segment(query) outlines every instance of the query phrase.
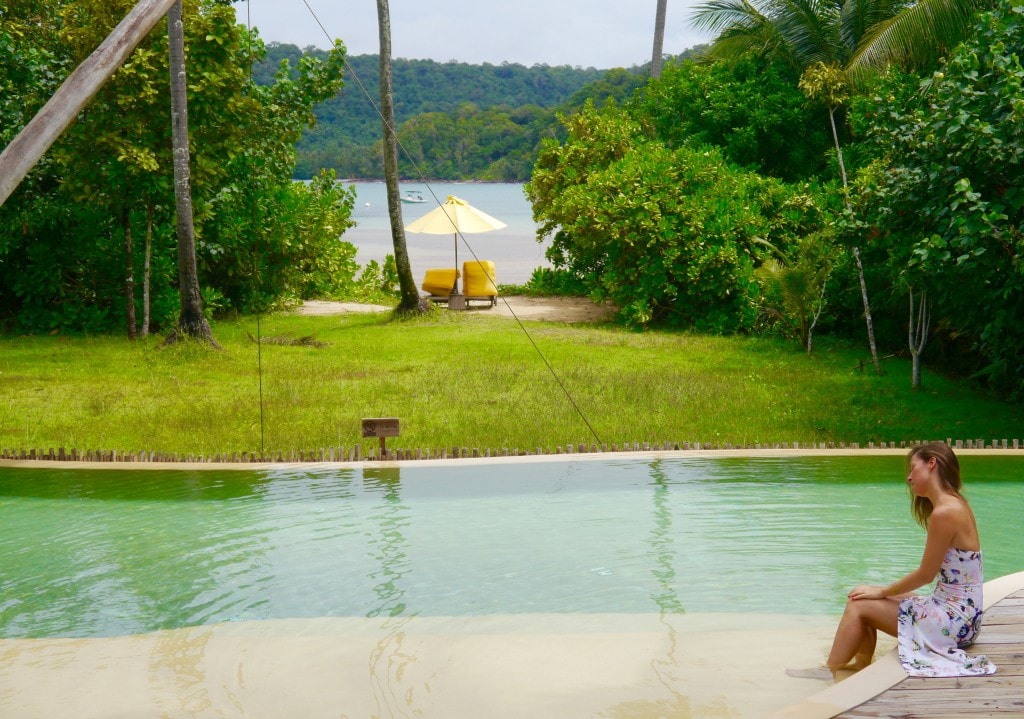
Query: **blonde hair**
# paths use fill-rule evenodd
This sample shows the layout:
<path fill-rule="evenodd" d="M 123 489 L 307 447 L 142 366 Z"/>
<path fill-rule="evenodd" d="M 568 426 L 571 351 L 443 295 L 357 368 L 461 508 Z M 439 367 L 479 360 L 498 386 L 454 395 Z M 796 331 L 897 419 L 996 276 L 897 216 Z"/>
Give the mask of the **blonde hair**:
<path fill-rule="evenodd" d="M 937 472 L 944 489 L 958 497 L 963 498 L 962 485 L 959 462 L 953 450 L 944 442 L 932 442 L 913 448 L 907 456 L 908 467 L 915 458 L 927 461 L 935 458 Z M 908 487 L 911 497 L 911 508 L 914 518 L 922 527 L 927 528 L 929 519 L 933 509 L 931 501 L 926 497 L 918 497 Z"/>

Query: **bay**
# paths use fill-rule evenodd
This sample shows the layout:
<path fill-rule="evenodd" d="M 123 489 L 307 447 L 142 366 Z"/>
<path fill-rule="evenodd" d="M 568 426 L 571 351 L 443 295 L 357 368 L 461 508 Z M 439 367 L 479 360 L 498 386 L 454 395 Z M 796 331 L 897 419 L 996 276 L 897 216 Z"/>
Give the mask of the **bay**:
<path fill-rule="evenodd" d="M 507 224 L 506 228 L 485 233 L 465 234 L 458 239 L 458 264 L 474 259 L 494 261 L 498 284 L 525 284 L 537 267 L 551 267 L 544 253 L 551 243 L 549 238 L 540 244 L 536 238 L 537 225 L 532 218 L 532 208 L 525 196 L 522 183 L 400 183 L 401 195 L 418 191 L 427 202 L 420 204 L 402 203 L 403 223 L 407 225 L 442 204 L 449 195 L 454 195 Z M 342 238 L 356 246 L 358 263 L 364 266 L 371 260 L 382 263 L 386 254 L 394 254 L 384 182 L 352 182 L 357 194 L 352 218 L 358 224 L 345 232 Z M 455 235 L 405 234 L 413 275 L 419 287 L 427 268 L 454 266 L 456 252 Z"/>

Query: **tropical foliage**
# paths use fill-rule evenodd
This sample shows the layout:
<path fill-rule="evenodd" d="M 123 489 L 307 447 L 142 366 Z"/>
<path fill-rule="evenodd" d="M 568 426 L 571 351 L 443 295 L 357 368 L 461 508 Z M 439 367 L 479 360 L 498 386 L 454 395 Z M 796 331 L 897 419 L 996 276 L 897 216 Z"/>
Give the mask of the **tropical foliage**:
<path fill-rule="evenodd" d="M 977 351 L 974 369 L 1011 393 L 1024 395 L 1024 186 L 1024 75 L 1019 48 L 1024 47 L 1024 6 L 1004 0 L 995 11 L 983 15 L 974 38 L 953 54 L 948 64 L 921 85 L 921 94 L 912 105 L 895 92 L 874 98 L 871 131 L 881 157 L 858 178 L 858 204 L 873 237 L 874 256 L 891 266 L 894 283 L 904 294 L 915 287 L 935 303 L 934 316 L 951 350 L 969 347 Z"/>
<path fill-rule="evenodd" d="M 565 140 L 547 139 L 528 187 L 542 234 L 552 237 L 551 262 L 593 296 L 617 301 L 623 321 L 636 326 L 659 324 L 725 332 L 776 330 L 797 337 L 810 349 L 815 331 L 863 336 L 860 278 L 853 248 L 861 248 L 864 284 L 871 289 L 882 353 L 918 354 L 926 347 L 926 361 L 973 374 L 1010 396 L 1024 397 L 1024 335 L 1021 331 L 1024 284 L 1021 230 L 1024 196 L 1019 187 L 1024 153 L 1021 121 L 1024 105 L 1019 48 L 1024 46 L 1020 0 L 1002 0 L 931 75 L 894 69 L 871 77 L 851 72 L 858 60 L 908 8 L 890 7 L 890 21 L 872 23 L 850 36 L 838 23 L 817 41 L 830 55 L 797 49 L 796 38 L 811 42 L 777 14 L 757 25 L 731 27 L 711 48 L 721 59 L 712 64 L 675 63 L 628 102 L 563 117 Z M 797 5 L 772 4 L 774 13 L 796 11 Z M 908 319 L 908 298 L 913 293 L 917 312 Z M 838 9 L 825 20 L 842 20 Z M 917 61 L 937 56 L 923 51 Z"/>
<path fill-rule="evenodd" d="M 177 307 L 166 24 L 161 22 L 0 210 L 0 322 L 24 330 L 74 329 L 95 332 L 135 323 L 133 308 L 159 328 L 173 321 Z M 232 7 L 220 2 L 191 0 L 185 3 L 193 189 L 200 279 L 210 307 L 235 310 L 259 308 L 355 282 L 354 249 L 337 240 L 348 224 L 354 194 L 325 178 L 309 186 L 291 182 L 295 146 L 303 126 L 313 122 L 312 107 L 339 89 L 344 52 L 340 46 L 321 60 L 302 58 L 294 68 L 282 65 L 273 84 L 258 86 L 250 82 L 245 68 L 264 51 L 260 42 L 235 23 Z M 0 84 L 5 90 L 2 142 L 7 143 L 77 63 L 89 54 L 134 4 L 128 0 L 68 0 L 64 2 L 18 5 L 0 16 L 0 43 L 20 50 L 3 56 Z"/>
<path fill-rule="evenodd" d="M 974 16 L 983 3 L 978 0 L 922 0 L 916 3 L 903 0 L 828 0 L 821 2 L 793 0 L 708 0 L 694 10 L 695 26 L 717 36 L 708 53 L 715 58 L 734 58 L 754 54 L 782 58 L 800 71 L 819 64 L 841 67 L 854 77 L 861 77 L 871 69 L 882 69 L 894 65 L 910 69 L 926 69 L 934 66 L 947 50 L 965 38 L 972 25 Z"/>
<path fill-rule="evenodd" d="M 671 147 L 713 145 L 719 148 L 730 163 L 788 181 L 831 174 L 826 155 L 831 141 L 819 112 L 809 105 L 797 85 L 799 74 L 782 61 L 747 56 L 734 61 L 712 63 L 672 62 L 663 70 L 662 81 L 650 83 L 629 106 L 633 115 L 648 126 L 649 131 Z"/>
<path fill-rule="evenodd" d="M 722 332 L 753 329 L 757 319 L 755 269 L 772 246 L 788 250 L 799 236 L 821 222 L 821 210 L 805 188 L 795 189 L 728 164 L 720 150 L 709 146 L 669 148 L 660 139 L 644 136 L 639 125 L 613 105 L 600 112 L 591 106 L 565 121 L 569 138 L 563 143 L 548 141 L 527 187 L 542 234 L 554 235 L 548 255 L 554 265 L 581 279 L 595 298 L 614 300 L 625 323 L 641 326 L 655 323 Z"/>

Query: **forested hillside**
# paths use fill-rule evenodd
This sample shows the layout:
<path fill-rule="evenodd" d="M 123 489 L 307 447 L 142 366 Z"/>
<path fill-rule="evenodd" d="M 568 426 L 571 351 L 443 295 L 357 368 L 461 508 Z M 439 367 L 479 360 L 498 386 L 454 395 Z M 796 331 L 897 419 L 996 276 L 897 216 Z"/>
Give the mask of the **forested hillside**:
<path fill-rule="evenodd" d="M 556 109 L 568 102 L 579 104 L 592 95 L 626 97 L 645 80 L 645 68 L 606 70 L 561 66 L 504 64 L 499 65 L 395 59 L 393 65 L 395 104 L 400 140 L 411 158 L 402 156 L 402 174 L 436 179 L 527 180 L 542 137 L 557 132 Z M 382 178 L 379 147 L 382 126 L 374 105 L 379 104 L 379 68 L 377 55 L 349 56 L 343 91 L 317 108 L 318 126 L 306 131 L 298 147 L 297 178 L 309 178 L 321 168 L 333 168 L 341 178 Z M 304 51 L 294 45 L 270 43 L 265 60 L 253 70 L 257 82 L 268 84 L 284 58 L 295 68 Z M 307 54 L 318 59 L 324 52 L 310 47 Z"/>

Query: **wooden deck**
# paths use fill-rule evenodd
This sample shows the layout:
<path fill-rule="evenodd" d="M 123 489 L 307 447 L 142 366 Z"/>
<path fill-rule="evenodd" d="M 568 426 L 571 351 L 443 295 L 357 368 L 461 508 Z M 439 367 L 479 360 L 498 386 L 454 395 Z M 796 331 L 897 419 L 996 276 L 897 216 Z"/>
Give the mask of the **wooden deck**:
<path fill-rule="evenodd" d="M 996 675 L 975 677 L 931 678 L 907 677 L 900 666 L 894 650 L 863 672 L 777 714 L 780 719 L 860 719 L 864 718 L 915 719 L 994 717 L 1024 717 L 1024 571 L 986 584 L 986 606 L 982 630 L 977 641 L 967 650 L 971 655 L 984 654 L 997 665 Z"/>

